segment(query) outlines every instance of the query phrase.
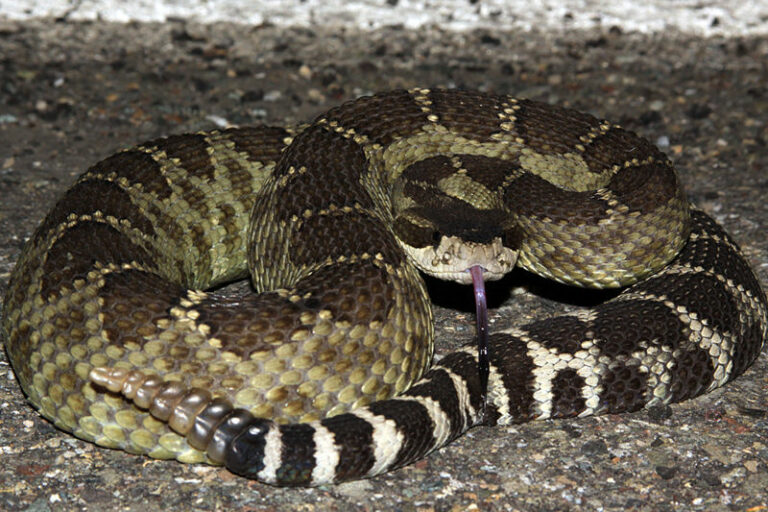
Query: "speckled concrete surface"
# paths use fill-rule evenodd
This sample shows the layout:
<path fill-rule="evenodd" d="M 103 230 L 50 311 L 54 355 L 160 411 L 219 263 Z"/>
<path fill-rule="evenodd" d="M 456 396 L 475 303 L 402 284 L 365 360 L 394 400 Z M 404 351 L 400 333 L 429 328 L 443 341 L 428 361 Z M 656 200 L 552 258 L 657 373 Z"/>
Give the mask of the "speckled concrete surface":
<path fill-rule="evenodd" d="M 233 124 L 298 122 L 342 101 L 373 90 L 420 85 L 471 87 L 560 103 L 612 119 L 660 144 L 676 162 L 691 198 L 725 225 L 743 247 L 764 286 L 768 283 L 768 125 L 768 39 L 697 39 L 674 34 L 642 36 L 611 29 L 603 32 L 547 34 L 482 31 L 448 34 L 432 28 L 417 33 L 394 27 L 368 33 L 223 25 L 70 23 L 51 21 L 0 22 L 0 294 L 24 242 L 56 198 L 88 165 L 124 146 L 159 135 Z M 160 461 L 99 448 L 59 432 L 27 406 L 2 351 L 0 361 L 0 505 L 3 510 L 438 510 L 717 510 L 768 511 L 768 356 L 764 355 L 748 373 L 724 389 L 686 403 L 633 414 L 475 430 L 443 450 L 414 465 L 372 480 L 308 490 L 278 489 L 243 480 L 222 469 Z M 584 297 L 518 273 L 491 289 L 494 327 L 574 308 Z M 438 343 L 442 353 L 473 336 L 472 302 L 468 289 L 430 283 L 439 308 Z"/>
<path fill-rule="evenodd" d="M 549 0 L 534 2 L 523 0 L 302 0 L 298 6 L 295 0 L 254 1 L 250 0 L 131 0 L 4 0 L 0 5 L 0 12 L 10 19 L 65 18 L 70 21 L 97 20 L 115 22 L 164 22 L 170 19 L 194 20 L 199 23 L 232 22 L 252 25 L 267 23 L 283 26 L 343 26 L 369 30 L 396 24 L 412 29 L 433 25 L 449 30 L 470 30 L 478 28 L 491 28 L 509 30 L 530 30 L 533 26 L 546 30 L 592 30 L 617 24 L 626 29 L 646 33 L 673 30 L 704 36 L 719 35 L 723 36 L 768 34 L 768 2 L 761 0 L 738 2 L 727 0 L 709 0 L 702 2 L 671 0 Z"/>

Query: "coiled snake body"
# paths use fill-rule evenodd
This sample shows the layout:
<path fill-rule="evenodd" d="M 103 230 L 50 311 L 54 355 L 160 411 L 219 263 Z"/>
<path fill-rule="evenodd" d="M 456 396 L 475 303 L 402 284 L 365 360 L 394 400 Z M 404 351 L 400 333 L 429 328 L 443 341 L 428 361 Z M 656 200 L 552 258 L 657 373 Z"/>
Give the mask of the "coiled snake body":
<path fill-rule="evenodd" d="M 55 206 L 29 241 L 12 275 L 4 306 L 2 326 L 10 361 L 29 400 L 58 427 L 100 445 L 189 462 L 225 463 L 231 470 L 276 485 L 314 485 L 375 475 L 409 463 L 454 439 L 474 425 L 637 410 L 646 405 L 684 400 L 715 388 L 739 375 L 759 355 L 768 324 L 765 295 L 735 243 L 705 213 L 690 209 L 667 157 L 645 140 L 592 116 L 529 101 L 471 92 L 417 89 L 365 97 L 331 110 L 303 129 L 243 128 L 158 139 L 115 154 L 89 169 Z M 483 265 L 487 279 L 496 279 L 516 265 L 565 283 L 594 287 L 631 286 L 595 309 L 533 323 L 490 335 L 490 377 L 485 404 L 478 376 L 476 350 L 469 345 L 431 365 L 433 331 L 430 305 L 418 270 L 467 283 L 467 265 Z M 258 294 L 233 297 L 205 291 L 249 274 Z"/>

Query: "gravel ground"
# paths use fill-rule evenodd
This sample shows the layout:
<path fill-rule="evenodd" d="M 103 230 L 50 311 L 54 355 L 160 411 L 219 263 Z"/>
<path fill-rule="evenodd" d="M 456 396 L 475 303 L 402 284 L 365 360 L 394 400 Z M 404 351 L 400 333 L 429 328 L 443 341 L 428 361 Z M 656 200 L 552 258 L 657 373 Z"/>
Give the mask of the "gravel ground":
<path fill-rule="evenodd" d="M 122 147 L 152 137 L 231 124 L 301 122 L 342 101 L 377 90 L 425 85 L 470 87 L 559 103 L 614 120 L 658 143 L 675 160 L 691 198 L 725 225 L 741 244 L 764 285 L 768 284 L 767 193 L 768 39 L 703 39 L 671 33 L 641 36 L 613 28 L 598 32 L 543 33 L 479 31 L 452 34 L 432 28 L 414 32 L 396 26 L 365 33 L 232 25 L 74 23 L 52 20 L 0 23 L 0 295 L 23 244 L 55 200 L 85 167 Z M 278 489 L 241 479 L 220 468 L 177 464 L 99 448 L 56 430 L 25 403 L 2 350 L 0 386 L 0 509 L 11 510 L 332 510 L 655 510 L 768 510 L 768 362 L 765 353 L 751 370 L 726 388 L 682 404 L 630 414 L 474 430 L 453 445 L 409 467 L 372 480 L 306 490 Z M 493 328 L 571 309 L 584 300 L 575 293 L 518 273 L 491 290 Z M 473 336 L 471 293 L 460 287 L 430 283 L 439 308 L 438 343 L 442 353 Z"/>

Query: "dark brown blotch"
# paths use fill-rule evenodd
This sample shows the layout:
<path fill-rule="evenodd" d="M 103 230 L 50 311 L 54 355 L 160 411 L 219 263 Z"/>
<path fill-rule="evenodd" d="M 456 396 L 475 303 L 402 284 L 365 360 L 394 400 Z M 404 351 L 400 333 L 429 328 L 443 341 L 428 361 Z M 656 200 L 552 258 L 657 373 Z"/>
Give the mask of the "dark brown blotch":
<path fill-rule="evenodd" d="M 432 185 L 437 185 L 439 181 L 454 174 L 457 170 L 454 166 L 451 158 L 443 155 L 430 157 L 416 162 L 406 168 L 398 179 L 402 180 L 422 182 Z"/>
<path fill-rule="evenodd" d="M 519 108 L 514 115 L 516 120 L 513 127 L 528 147 L 541 154 L 562 154 L 574 152 L 576 144 L 581 144 L 581 137 L 588 135 L 590 131 L 600 125 L 600 121 L 591 115 L 551 105 L 530 100 L 519 100 Z"/>
<path fill-rule="evenodd" d="M 155 263 L 150 255 L 146 250 L 130 241 L 128 237 L 110 225 L 98 222 L 83 221 L 67 229 L 49 250 L 43 266 L 42 293 L 44 297 L 57 292 L 61 286 L 71 287 L 71 282 L 77 278 L 84 278 L 97 262 L 103 265 L 111 264 L 118 265 L 135 262 L 146 267 L 154 267 Z"/>
<path fill-rule="evenodd" d="M 552 382 L 552 388 L 553 392 L 552 401 L 552 418 L 561 418 L 572 417 L 582 412 L 585 408 L 585 400 L 582 394 L 582 389 L 585 384 L 584 379 L 578 375 L 576 370 L 568 368 L 558 371 Z"/>
<path fill-rule="evenodd" d="M 411 135 L 421 130 L 423 125 L 427 122 L 427 113 L 423 112 L 408 91 L 402 90 L 393 91 L 362 98 L 344 104 L 327 112 L 321 116 L 329 121 L 334 121 L 344 129 L 353 129 L 357 134 L 366 136 L 371 142 L 381 144 L 385 146 L 391 143 L 394 139 Z"/>
<path fill-rule="evenodd" d="M 344 481 L 365 476 L 377 460 L 374 453 L 373 430 L 371 423 L 352 414 L 343 414 L 322 421 L 322 425 L 330 431 L 333 437 L 335 444 L 339 449 L 339 461 L 336 467 L 336 481 Z"/>
<path fill-rule="evenodd" d="M 732 356 L 733 360 L 733 366 L 728 380 L 731 380 L 744 372 L 754 361 L 759 356 L 763 342 L 764 332 L 765 326 L 760 324 L 760 320 L 751 321 L 746 325 L 741 326 L 740 332 L 741 336 L 741 341 L 735 345 Z"/>
<path fill-rule="evenodd" d="M 337 211 L 324 215 L 313 215 L 302 222 L 301 227 L 294 232 L 292 239 L 291 259 L 297 266 L 314 264 L 328 259 L 337 260 L 341 257 L 359 256 L 366 252 L 370 257 L 380 253 L 384 262 L 397 266 L 402 262 L 404 255 L 388 228 L 378 219 L 370 216 L 365 212 L 357 211 L 347 212 Z"/>
<path fill-rule="evenodd" d="M 533 397 L 536 386 L 533 370 L 537 367 L 528 353 L 527 345 L 520 339 L 512 335 L 504 333 L 496 333 L 489 336 L 489 353 L 492 366 L 498 369 L 508 399 L 509 413 L 513 422 L 520 423 L 532 420 L 539 414 L 536 407 L 536 402 Z"/>
<path fill-rule="evenodd" d="M 410 463 L 422 457 L 434 447 L 435 441 L 433 434 L 435 425 L 426 409 L 421 403 L 411 400 L 392 399 L 372 403 L 369 407 L 370 412 L 376 415 L 381 416 L 395 424 L 398 431 L 402 436 L 403 441 L 391 467 L 396 468 Z"/>
<path fill-rule="evenodd" d="M 149 153 L 135 149 L 129 149 L 115 154 L 94 165 L 88 170 L 88 174 L 101 174 L 105 175 L 114 172 L 118 178 L 125 178 L 130 185 L 141 184 L 143 190 L 148 193 L 157 197 L 161 200 L 167 199 L 172 195 L 172 190 L 165 177 L 160 166 Z"/>
<path fill-rule="evenodd" d="M 87 179 L 77 183 L 67 191 L 48 215 L 39 229 L 41 233 L 47 233 L 67 220 L 73 214 L 78 217 L 85 215 L 92 215 L 99 211 L 105 216 L 112 216 L 119 220 L 126 220 L 130 222 L 131 227 L 139 230 L 149 236 L 153 236 L 155 232 L 152 224 L 141 209 L 133 204 L 129 193 L 123 189 L 116 183 L 99 179 Z"/>
<path fill-rule="evenodd" d="M 463 168 L 467 170 L 467 175 L 491 191 L 497 191 L 503 186 L 507 177 L 520 168 L 519 159 L 506 160 L 478 155 L 471 155 L 461 154 L 457 155 Z"/>
<path fill-rule="evenodd" d="M 646 396 L 647 386 L 647 373 L 641 371 L 637 365 L 624 365 L 618 364 L 614 367 L 606 369 L 601 376 L 600 383 L 601 387 L 599 413 L 614 414 L 625 412 L 632 412 L 643 408 L 647 402 Z"/>
<path fill-rule="evenodd" d="M 158 320 L 168 318 L 170 308 L 177 304 L 183 291 L 181 287 L 154 274 L 134 269 L 129 269 L 107 274 L 103 277 L 104 283 L 100 290 L 99 295 L 102 300 L 102 329 L 106 332 L 111 343 L 121 347 L 129 342 L 141 345 L 159 331 L 156 325 Z"/>
<path fill-rule="evenodd" d="M 588 333 L 590 325 L 574 316 L 561 316 L 554 318 L 536 322 L 526 326 L 526 330 L 529 336 L 534 340 L 540 343 L 547 349 L 555 349 L 558 354 L 574 354 L 582 349 L 582 343 L 589 338 Z"/>
<path fill-rule="evenodd" d="M 488 141 L 492 135 L 501 131 L 499 114 L 502 110 L 503 97 L 471 91 L 437 89 L 430 91 L 428 97 L 431 102 L 430 111 L 438 117 L 438 123 L 448 128 L 455 133 L 472 140 L 483 141 Z"/>
<path fill-rule="evenodd" d="M 657 296 L 663 295 L 676 306 L 684 308 L 687 313 L 695 315 L 698 321 L 706 323 L 709 327 L 725 332 L 738 332 L 741 315 L 737 301 L 729 288 L 717 278 L 703 273 L 687 273 L 685 274 L 670 274 L 650 278 L 637 287 L 638 290 Z"/>
<path fill-rule="evenodd" d="M 678 317 L 676 313 L 660 301 L 638 299 L 606 303 L 596 308 L 596 317 L 592 323 L 594 337 L 602 355 L 611 359 L 631 357 L 639 348 L 656 345 L 668 347 L 673 350 L 688 343 L 688 328 Z"/>
<path fill-rule="evenodd" d="M 323 267 L 297 283 L 294 290 L 297 295 L 311 298 L 312 304 L 303 304 L 307 308 L 314 304 L 313 310 L 322 309 L 330 310 L 335 321 L 347 321 L 354 325 L 358 324 L 367 326 L 372 322 L 385 322 L 391 309 L 396 306 L 395 290 L 392 277 L 383 268 L 368 261 L 355 263 L 341 263 Z M 327 283 L 335 283 L 331 288 Z"/>
<path fill-rule="evenodd" d="M 669 386 L 671 401 L 678 402 L 697 396 L 706 390 L 712 382 L 714 377 L 714 370 L 709 352 L 696 346 L 676 356 L 675 365 L 670 371 L 672 377 Z"/>
<path fill-rule="evenodd" d="M 500 209 L 481 210 L 473 207 L 462 201 L 444 195 L 438 203 L 424 207 L 414 207 L 404 212 L 426 219 L 434 226 L 433 232 L 430 236 L 431 242 L 424 240 L 427 231 L 419 231 L 403 225 L 403 221 L 396 220 L 395 229 L 405 228 L 404 234 L 416 237 L 413 242 L 422 243 L 426 242 L 436 246 L 442 236 L 452 236 L 460 238 L 464 241 L 480 244 L 488 244 L 497 238 L 503 238 L 505 242 L 512 244 L 518 242 L 522 239 L 518 234 L 515 227 L 511 225 L 511 220 L 506 212 Z M 413 245 L 418 248 L 426 245 Z M 400 235 L 401 231 L 395 231 Z"/>
<path fill-rule="evenodd" d="M 424 248 L 437 245 L 440 239 L 440 232 L 431 227 L 424 227 L 413 222 L 406 216 L 400 215 L 395 218 L 393 225 L 393 230 L 399 239 L 409 246 L 416 248 Z"/>
<path fill-rule="evenodd" d="M 638 136 L 634 133 L 615 126 L 613 126 L 605 132 L 598 135 L 585 146 L 583 157 L 590 172 L 601 173 L 616 166 L 624 166 L 626 162 L 635 159 L 639 161 L 644 161 L 650 157 L 657 162 L 667 162 L 667 157 L 646 139 Z"/>
<path fill-rule="evenodd" d="M 627 206 L 630 212 L 650 212 L 668 204 L 671 200 L 675 199 L 682 203 L 685 199 L 677 177 L 672 167 L 666 162 L 656 162 L 623 168 L 612 177 L 607 186 L 608 189 L 615 193 L 620 203 Z"/>
<path fill-rule="evenodd" d="M 301 303 L 291 303 L 274 291 L 258 294 L 248 294 L 231 296 L 214 293 L 208 294 L 200 303 L 193 306 L 197 314 L 196 322 L 207 325 L 210 329 L 209 336 L 218 339 L 221 343 L 221 350 L 231 352 L 246 361 L 253 351 L 265 350 L 274 350 L 274 343 L 288 343 L 292 332 L 302 327 L 301 314 L 305 311 L 318 309 L 307 307 Z"/>
<path fill-rule="evenodd" d="M 194 176 L 198 177 L 205 182 L 212 181 L 215 177 L 215 168 L 208 150 L 211 146 L 206 135 L 201 134 L 186 134 L 182 135 L 176 135 L 165 138 L 158 142 L 158 150 L 164 151 L 168 159 L 172 161 L 178 161 L 177 165 L 186 171 L 189 176 Z"/>
<path fill-rule="evenodd" d="M 315 211 L 328 208 L 332 205 L 338 207 L 359 205 L 367 209 L 373 207 L 373 202 L 361 184 L 360 179 L 368 170 L 366 157 L 361 146 L 337 133 L 328 131 L 320 125 L 309 128 L 299 136 L 295 142 L 288 147 L 275 170 L 275 176 L 286 176 L 293 168 L 294 174 L 288 176 L 286 185 L 279 192 L 281 200 L 278 207 L 277 216 L 285 219 L 295 214 L 300 215 L 307 209 Z M 297 172 L 306 167 L 306 172 Z"/>
<path fill-rule="evenodd" d="M 265 163 L 276 161 L 279 159 L 285 146 L 285 141 L 290 135 L 286 129 L 280 127 L 258 126 L 256 127 L 250 127 L 234 128 L 223 131 L 222 135 L 233 142 L 236 151 L 243 154 L 251 161 Z"/>
<path fill-rule="evenodd" d="M 563 189 L 540 177 L 530 173 L 525 173 L 510 183 L 506 190 L 504 203 L 508 209 L 518 215 L 528 218 L 547 218 L 555 222 L 566 222 L 571 225 L 594 225 L 607 216 L 606 211 L 609 207 L 606 200 L 602 199 L 593 192 L 574 192 Z"/>

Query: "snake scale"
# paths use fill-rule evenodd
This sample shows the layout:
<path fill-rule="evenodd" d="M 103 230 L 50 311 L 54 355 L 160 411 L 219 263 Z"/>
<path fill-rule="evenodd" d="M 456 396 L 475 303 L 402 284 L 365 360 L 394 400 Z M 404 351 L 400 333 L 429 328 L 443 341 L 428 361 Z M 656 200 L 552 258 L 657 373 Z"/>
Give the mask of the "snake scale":
<path fill-rule="evenodd" d="M 685 400 L 718 387 L 742 373 L 760 353 L 768 324 L 766 298 L 737 245 L 710 217 L 689 205 L 668 158 L 645 139 L 589 115 L 532 101 L 468 91 L 416 89 L 387 92 L 345 103 L 297 129 L 266 127 L 237 128 L 158 139 L 124 150 L 89 168 L 55 206 L 27 244 L 13 273 L 4 303 L 2 330 L 11 363 L 29 401 L 58 427 L 100 445 L 161 458 L 222 464 L 237 473 L 276 485 L 315 485 L 372 476 L 407 464 L 452 441 L 472 426 L 639 410 L 648 405 Z M 489 335 L 490 371 L 486 394 L 479 381 L 477 348 L 469 344 L 432 364 L 433 332 L 431 308 L 420 272 L 469 283 L 469 265 L 481 266 L 485 279 L 497 279 L 516 265 L 562 283 L 598 288 L 623 287 L 615 297 L 590 310 L 538 321 Z M 222 294 L 219 286 L 249 276 L 257 293 Z"/>

